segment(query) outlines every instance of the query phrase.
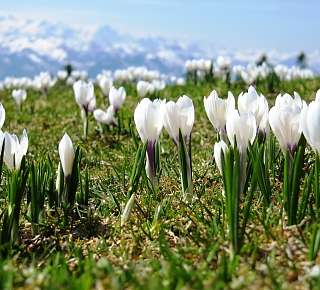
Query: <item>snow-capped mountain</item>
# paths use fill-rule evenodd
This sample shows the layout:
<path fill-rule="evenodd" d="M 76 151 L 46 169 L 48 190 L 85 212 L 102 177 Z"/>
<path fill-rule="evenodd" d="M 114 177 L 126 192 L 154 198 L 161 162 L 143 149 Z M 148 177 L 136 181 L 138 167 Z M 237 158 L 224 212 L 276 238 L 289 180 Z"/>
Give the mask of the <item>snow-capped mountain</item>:
<path fill-rule="evenodd" d="M 108 26 L 79 28 L 52 22 L 17 18 L 12 16 L 1 16 L 0 21 L 0 78 L 9 75 L 18 76 L 34 74 L 44 70 L 55 72 L 68 62 L 79 69 L 87 69 L 92 76 L 103 69 L 111 70 L 125 68 L 129 66 L 144 65 L 153 69 L 158 69 L 164 72 L 181 73 L 184 62 L 189 57 L 201 56 L 201 49 L 189 45 L 154 37 L 146 38 L 135 38 L 129 35 L 123 35 Z"/>
<path fill-rule="evenodd" d="M 218 50 L 211 52 L 199 45 L 174 41 L 159 37 L 149 37 L 139 38 L 119 33 L 109 26 L 89 27 L 75 27 L 53 22 L 18 18 L 13 16 L 0 16 L 0 80 L 6 76 L 31 76 L 43 71 L 56 72 L 64 65 L 70 63 L 78 69 L 86 69 L 92 77 L 103 69 L 115 70 L 132 66 L 139 66 L 143 65 L 151 69 L 157 69 L 165 73 L 182 74 L 185 60 L 192 58 L 212 58 L 219 54 Z M 224 51 L 219 53 L 228 54 L 234 64 L 244 64 L 256 60 L 262 52 L 235 52 L 229 53 Z M 271 59 L 288 64 L 293 64 L 297 54 L 290 54 L 284 55 L 272 51 Z M 316 51 L 312 57 L 312 64 L 319 66 L 320 52 Z"/>

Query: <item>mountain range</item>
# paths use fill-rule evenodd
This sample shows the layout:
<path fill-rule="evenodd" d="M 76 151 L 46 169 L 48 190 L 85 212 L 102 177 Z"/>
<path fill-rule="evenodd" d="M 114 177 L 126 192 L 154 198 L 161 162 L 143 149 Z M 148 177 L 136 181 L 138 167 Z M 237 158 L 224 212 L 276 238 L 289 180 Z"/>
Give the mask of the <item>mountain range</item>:
<path fill-rule="evenodd" d="M 135 37 L 131 35 L 120 33 L 108 25 L 91 27 L 78 27 L 60 23 L 43 20 L 23 19 L 13 16 L 0 16 L 0 79 L 9 76 L 32 76 L 43 71 L 55 72 L 60 69 L 66 64 L 71 63 L 75 68 L 88 71 L 89 75 L 93 77 L 103 69 L 113 70 L 126 68 L 130 66 L 145 66 L 150 69 L 156 69 L 164 73 L 175 74 L 183 74 L 185 60 L 193 58 L 213 58 L 221 54 L 229 56 L 233 64 L 245 64 L 256 60 L 264 52 L 255 50 L 248 51 L 226 50 L 205 47 L 198 43 L 188 43 L 154 36 L 146 37 Z M 266 52 L 270 61 L 274 63 L 281 63 L 294 66 L 298 52 L 288 53 L 280 53 L 275 50 L 270 52 Z M 308 54 L 309 65 L 315 72 L 320 72 L 320 49 Z"/>

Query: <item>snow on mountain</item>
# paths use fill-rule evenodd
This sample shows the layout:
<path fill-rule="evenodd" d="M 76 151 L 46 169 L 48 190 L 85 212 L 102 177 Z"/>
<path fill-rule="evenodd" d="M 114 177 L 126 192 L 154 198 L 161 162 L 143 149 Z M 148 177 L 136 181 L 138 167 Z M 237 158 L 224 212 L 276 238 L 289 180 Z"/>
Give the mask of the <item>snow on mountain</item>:
<path fill-rule="evenodd" d="M 79 69 L 86 69 L 92 77 L 103 69 L 115 70 L 132 66 L 146 66 L 151 69 L 157 69 L 165 73 L 182 74 L 185 60 L 192 58 L 212 58 L 218 55 L 219 51 L 213 53 L 195 44 L 169 40 L 161 37 L 150 37 L 136 38 L 132 36 L 119 33 L 107 25 L 96 27 L 82 27 L 70 26 L 59 23 L 40 20 L 23 19 L 12 16 L 0 16 L 0 79 L 10 75 L 16 76 L 33 75 L 45 70 L 55 72 L 69 62 Z M 243 64 L 254 61 L 263 53 L 259 51 L 234 52 L 230 53 L 224 51 L 223 54 L 228 54 L 234 64 Z M 283 54 L 273 51 L 268 54 L 270 61 L 293 64 L 297 54 Z M 320 51 L 314 51 L 309 58 L 310 63 L 319 67 L 320 63 Z"/>

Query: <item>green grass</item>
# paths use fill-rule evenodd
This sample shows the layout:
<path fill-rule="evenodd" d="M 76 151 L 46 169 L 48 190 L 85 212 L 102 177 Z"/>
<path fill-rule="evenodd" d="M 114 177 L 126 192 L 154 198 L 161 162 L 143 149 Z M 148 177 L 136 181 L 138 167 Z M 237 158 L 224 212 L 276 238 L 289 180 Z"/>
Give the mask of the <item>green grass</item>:
<path fill-rule="evenodd" d="M 23 127 L 27 129 L 29 137 L 28 163 L 32 161 L 38 162 L 48 156 L 53 160 L 56 169 L 58 164 L 58 144 L 64 133 L 68 132 L 75 145 L 81 146 L 83 157 L 81 165 L 83 175 L 86 167 L 90 172 L 89 207 L 75 209 L 69 224 L 63 223 L 62 212 L 58 209 L 49 209 L 47 201 L 45 214 L 37 234 L 33 233 L 28 217 L 28 209 L 24 200 L 21 214 L 19 240 L 6 258 L 0 261 L 0 289 L 201 289 L 299 289 L 318 286 L 320 282 L 309 278 L 307 274 L 313 263 L 309 261 L 309 249 L 316 222 L 309 219 L 297 227 L 282 227 L 281 186 L 278 180 L 272 188 L 271 206 L 264 216 L 258 191 L 254 197 L 243 247 L 239 255 L 231 259 L 224 210 L 222 178 L 214 164 L 212 156 L 216 135 L 204 112 L 203 98 L 216 88 L 220 96 L 226 96 L 229 89 L 236 95 L 248 87 L 240 82 L 229 87 L 220 81 L 214 84 L 187 85 L 178 87 L 168 86 L 161 94 L 161 98 L 169 100 L 185 94 L 192 98 L 196 111 L 195 123 L 192 134 L 194 197 L 191 203 L 183 202 L 180 186 L 178 151 L 164 130 L 161 136 L 161 174 L 159 192 L 155 193 L 148 187 L 146 178 L 143 174 L 137 193 L 137 203 L 124 227 L 120 227 L 121 212 L 128 199 L 126 195 L 137 149 L 130 131 L 130 125 L 134 130 L 133 112 L 138 100 L 133 86 L 127 85 L 127 99 L 120 113 L 123 125 L 120 131 L 115 127 L 101 135 L 94 119 L 90 115 L 88 140 L 82 140 L 82 125 L 79 108 L 75 103 L 72 88 L 59 84 L 49 90 L 47 98 L 30 90 L 20 113 L 8 91 L 0 92 L 0 99 L 6 110 L 6 119 L 3 131 L 21 134 Z M 280 83 L 271 93 L 265 81 L 258 84 L 257 90 L 265 95 L 271 104 L 278 93 L 297 91 L 305 100 L 311 100 L 320 86 L 320 78 L 312 80 L 300 80 Z M 5 179 L 0 189 L 0 214 L 6 205 Z M 100 91 L 96 89 L 99 107 L 105 106 L 105 101 Z M 320 263 L 320 256 L 316 256 L 316 261 Z"/>

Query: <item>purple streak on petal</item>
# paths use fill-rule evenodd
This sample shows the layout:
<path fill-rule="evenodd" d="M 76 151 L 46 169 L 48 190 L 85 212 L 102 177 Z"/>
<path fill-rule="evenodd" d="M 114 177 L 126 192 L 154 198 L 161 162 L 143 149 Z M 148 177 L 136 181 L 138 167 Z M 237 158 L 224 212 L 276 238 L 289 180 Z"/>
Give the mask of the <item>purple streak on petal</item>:
<path fill-rule="evenodd" d="M 295 144 L 288 144 L 288 148 L 291 154 L 291 156 L 293 156 L 295 151 L 297 147 L 297 145 Z"/>

